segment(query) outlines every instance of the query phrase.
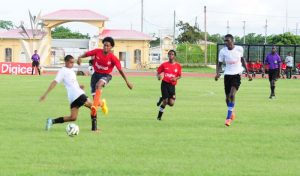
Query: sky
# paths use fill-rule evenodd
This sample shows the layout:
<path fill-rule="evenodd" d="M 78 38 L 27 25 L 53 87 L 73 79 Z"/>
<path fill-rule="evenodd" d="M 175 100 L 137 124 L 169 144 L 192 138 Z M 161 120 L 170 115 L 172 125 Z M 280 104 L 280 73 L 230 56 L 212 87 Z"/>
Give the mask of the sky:
<path fill-rule="evenodd" d="M 144 0 L 144 32 L 148 34 L 172 34 L 173 28 L 174 10 L 176 13 L 176 22 L 180 21 L 187 22 L 194 26 L 197 17 L 197 23 L 199 24 L 200 30 L 204 31 L 204 5 L 207 9 L 207 32 L 210 34 L 218 33 L 223 35 L 227 33 L 227 21 L 229 24 L 229 33 L 234 35 L 243 36 L 244 32 L 243 27 L 245 20 L 245 33 L 255 33 L 264 35 L 265 31 L 266 19 L 267 21 L 267 34 L 279 34 L 287 31 L 296 33 L 297 23 L 300 22 L 300 13 L 299 9 L 300 5 L 300 0 Z M 128 29 L 141 30 L 141 0 L 47 0 L 28 0 L 24 1 L 18 0 L 8 0 L 5 4 L 0 6 L 0 20 L 11 20 L 18 26 L 22 20 L 30 27 L 28 12 L 29 9 L 33 15 L 41 11 L 43 15 L 62 9 L 88 9 L 106 16 L 110 19 L 105 24 L 106 29 Z M 73 31 L 77 31 L 83 33 L 88 33 L 92 36 L 97 34 L 97 28 L 84 23 L 68 23 L 64 25 L 68 27 Z M 180 33 L 176 28 L 176 34 Z"/>

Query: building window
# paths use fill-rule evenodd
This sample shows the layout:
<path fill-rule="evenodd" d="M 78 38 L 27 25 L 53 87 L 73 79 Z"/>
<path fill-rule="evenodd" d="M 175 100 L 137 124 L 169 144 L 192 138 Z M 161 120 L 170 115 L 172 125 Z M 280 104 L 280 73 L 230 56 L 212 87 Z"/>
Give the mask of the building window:
<path fill-rule="evenodd" d="M 141 50 L 140 49 L 136 49 L 135 51 L 134 49 L 134 63 L 141 63 Z"/>
<path fill-rule="evenodd" d="M 12 49 L 10 48 L 5 48 L 5 62 L 11 62 L 12 60 Z"/>

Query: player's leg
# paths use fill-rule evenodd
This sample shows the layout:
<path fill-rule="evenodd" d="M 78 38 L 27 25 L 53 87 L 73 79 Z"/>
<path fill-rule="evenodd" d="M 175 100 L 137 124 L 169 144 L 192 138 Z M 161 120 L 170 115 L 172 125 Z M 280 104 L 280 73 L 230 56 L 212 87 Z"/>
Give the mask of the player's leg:
<path fill-rule="evenodd" d="M 91 115 L 91 120 L 92 124 L 91 127 L 92 125 L 91 130 L 93 131 L 97 131 L 98 130 L 97 125 L 97 114 L 93 115 Z M 92 105 L 93 107 L 93 102 L 89 99 L 88 98 L 84 105 L 86 107 L 90 109 L 91 109 Z"/>
<path fill-rule="evenodd" d="M 100 75 L 99 74 L 100 78 L 97 82 L 95 86 L 95 93 L 94 98 L 93 105 L 91 109 L 92 109 L 92 113 L 96 111 L 97 111 L 97 107 L 100 106 L 102 108 L 102 112 L 106 115 L 108 114 L 108 108 L 105 99 L 101 100 L 102 90 L 109 82 L 112 78 L 112 76 L 108 74 L 104 74 L 106 75 Z"/>
<path fill-rule="evenodd" d="M 78 109 L 78 107 L 74 107 L 72 108 L 71 109 L 71 115 L 68 116 L 60 117 L 54 119 L 48 118 L 46 122 L 46 130 L 49 130 L 52 126 L 54 124 L 67 122 L 72 121 L 76 121 L 78 114 L 79 107 Z"/>
<path fill-rule="evenodd" d="M 269 99 L 275 98 L 275 84 L 277 77 L 278 72 L 276 72 L 276 69 L 272 69 L 274 70 L 269 70 L 269 78 L 271 93 L 269 98 L 271 98 Z"/>
<path fill-rule="evenodd" d="M 235 105 L 235 97 L 237 92 L 240 85 L 240 75 L 229 75 L 225 86 L 226 100 L 227 105 L 228 109 L 225 124 L 226 126 L 230 126 L 231 122 L 235 117 L 234 109 Z"/>
<path fill-rule="evenodd" d="M 170 96 L 168 100 L 168 105 L 172 107 L 173 106 L 174 106 L 176 98 L 175 86 L 173 85 L 169 85 L 168 87 L 168 91 Z"/>
<path fill-rule="evenodd" d="M 163 100 L 162 96 L 161 98 L 160 96 L 156 104 L 158 106 L 160 106 Z"/>
<path fill-rule="evenodd" d="M 33 60 L 32 65 L 32 76 L 35 68 L 35 62 Z"/>
<path fill-rule="evenodd" d="M 162 103 L 159 107 L 159 111 L 158 113 L 157 120 L 161 120 L 163 113 L 165 108 L 168 103 L 168 99 L 170 96 L 168 92 L 168 90 L 167 83 L 163 81 L 161 83 L 161 89 L 162 99 L 163 99 Z"/>

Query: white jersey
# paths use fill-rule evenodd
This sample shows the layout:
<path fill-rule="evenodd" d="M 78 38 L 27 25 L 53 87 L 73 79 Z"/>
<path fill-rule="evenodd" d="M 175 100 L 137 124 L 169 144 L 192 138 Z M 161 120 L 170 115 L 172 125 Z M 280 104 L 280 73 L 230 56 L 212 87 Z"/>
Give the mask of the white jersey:
<path fill-rule="evenodd" d="M 76 75 L 73 69 L 69 68 L 63 67 L 58 72 L 55 79 L 56 82 L 59 83 L 63 82 L 66 89 L 67 89 L 68 97 L 70 104 L 80 96 L 81 95 L 86 93 L 81 89 L 77 80 Z"/>
<path fill-rule="evenodd" d="M 227 75 L 233 75 L 240 74 L 242 73 L 244 69 L 242 66 L 241 58 L 243 57 L 243 48 L 240 46 L 233 46 L 235 47 L 231 50 L 230 50 L 226 47 L 222 48 L 219 53 L 219 62 L 222 62 L 226 64 L 224 74 Z"/>
<path fill-rule="evenodd" d="M 292 56 L 287 56 L 285 60 L 286 63 L 288 67 L 293 67 L 294 64 L 294 60 Z"/>

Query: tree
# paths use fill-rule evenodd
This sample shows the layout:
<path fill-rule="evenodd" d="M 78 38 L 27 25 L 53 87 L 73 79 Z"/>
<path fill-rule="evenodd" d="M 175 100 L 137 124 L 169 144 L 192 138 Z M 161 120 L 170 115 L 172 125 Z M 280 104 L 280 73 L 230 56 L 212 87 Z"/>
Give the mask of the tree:
<path fill-rule="evenodd" d="M 150 45 L 151 47 L 155 47 L 160 45 L 160 38 L 156 38 L 156 40 L 150 41 Z"/>
<path fill-rule="evenodd" d="M 268 42 L 268 44 L 283 45 L 295 45 L 300 44 L 300 36 L 295 35 L 289 32 L 286 33 L 277 35 L 273 35 L 269 36 L 267 40 Z"/>
<path fill-rule="evenodd" d="M 52 38 L 57 39 L 88 39 L 90 38 L 88 34 L 85 35 L 78 32 L 72 32 L 69 28 L 61 26 L 55 28 L 54 29 L 51 33 L 52 33 Z"/>
<path fill-rule="evenodd" d="M 179 27 L 179 31 L 181 31 L 181 33 L 177 38 L 176 40 L 180 43 L 188 42 L 191 43 L 195 43 L 202 39 L 203 41 L 204 37 L 204 33 L 200 31 L 200 29 L 198 27 L 192 26 L 188 23 L 184 23 L 183 21 L 179 21 L 179 23 L 175 26 L 178 27 Z"/>
<path fill-rule="evenodd" d="M 0 20 L 0 28 L 3 29 L 9 30 L 14 28 L 13 22 L 11 21 Z"/>
<path fill-rule="evenodd" d="M 223 43 L 224 37 L 222 35 L 218 34 L 214 34 L 212 35 L 208 35 L 208 41 L 216 43 Z"/>

